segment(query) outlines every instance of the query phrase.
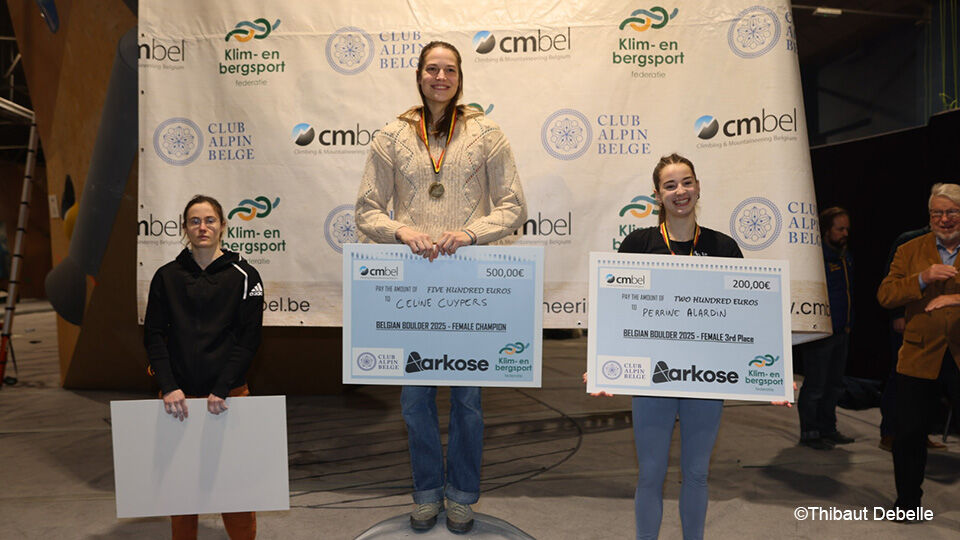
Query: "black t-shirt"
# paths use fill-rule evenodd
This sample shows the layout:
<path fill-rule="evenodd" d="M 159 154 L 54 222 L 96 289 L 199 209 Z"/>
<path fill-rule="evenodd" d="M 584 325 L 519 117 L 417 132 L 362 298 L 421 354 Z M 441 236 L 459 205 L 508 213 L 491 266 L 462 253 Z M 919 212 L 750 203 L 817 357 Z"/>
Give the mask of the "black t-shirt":
<path fill-rule="evenodd" d="M 694 249 L 692 241 L 681 242 L 671 241 L 671 245 L 676 255 L 689 255 L 692 247 L 694 256 L 709 256 L 739 258 L 744 257 L 737 243 L 730 237 L 717 231 L 704 227 L 700 227 L 700 236 Z M 621 243 L 618 253 L 671 254 L 670 248 L 668 248 L 662 237 L 659 226 L 636 230 L 627 235 Z"/>

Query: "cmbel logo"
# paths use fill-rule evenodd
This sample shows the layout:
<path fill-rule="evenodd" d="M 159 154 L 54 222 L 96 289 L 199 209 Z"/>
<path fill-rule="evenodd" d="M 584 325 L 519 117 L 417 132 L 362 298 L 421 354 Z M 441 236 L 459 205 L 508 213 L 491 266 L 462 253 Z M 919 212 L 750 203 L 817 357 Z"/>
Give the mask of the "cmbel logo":
<path fill-rule="evenodd" d="M 138 236 L 155 236 L 157 237 L 164 236 L 172 238 L 182 238 L 182 220 L 180 216 L 175 219 L 164 219 L 160 217 L 155 217 L 151 212 L 147 218 L 138 221 Z"/>
<path fill-rule="evenodd" d="M 763 107 L 759 115 L 732 119 L 722 123 L 722 130 L 719 120 L 710 115 L 700 116 L 695 122 L 695 132 L 700 139 L 711 139 L 722 131 L 723 135 L 728 138 L 774 132 L 798 132 L 797 119 L 797 111 L 794 107 L 791 113 L 777 114 L 768 113 Z"/>
<path fill-rule="evenodd" d="M 652 379 L 653 383 L 679 382 L 677 381 L 692 382 L 721 383 L 736 384 L 739 380 L 739 374 L 734 371 L 730 371 L 699 369 L 694 365 L 687 369 L 670 368 L 664 361 L 658 361 L 655 366 Z"/>
<path fill-rule="evenodd" d="M 414 351 L 409 354 L 406 362 L 405 371 L 408 373 L 413 373 L 433 371 L 487 371 L 489 368 L 489 362 L 484 359 L 461 359 L 451 358 L 446 354 L 438 358 L 432 358 L 422 357 L 418 352 Z"/>
<path fill-rule="evenodd" d="M 698 137 L 705 140 L 713 138 L 719 132 L 719 121 L 712 116 L 708 115 L 705 115 L 698 118 L 695 123 L 695 130 Z"/>
<path fill-rule="evenodd" d="M 375 129 L 372 132 L 368 130 L 360 128 L 358 123 L 355 128 L 347 129 L 326 129 L 322 130 L 318 133 L 317 140 L 322 146 L 364 146 L 368 145 L 379 130 Z"/>
<path fill-rule="evenodd" d="M 245 20 L 237 23 L 234 29 L 228 32 L 225 36 L 225 41 L 228 41 L 232 38 L 240 42 L 246 42 L 252 39 L 265 39 L 274 30 L 280 25 L 280 19 L 275 20 L 272 24 L 265 18 L 256 18 L 253 22 Z"/>
<path fill-rule="evenodd" d="M 779 356 L 774 356 L 770 354 L 764 355 L 758 355 L 753 359 L 749 361 L 748 365 L 756 367 L 768 367 L 773 365 L 779 360 Z"/>
<path fill-rule="evenodd" d="M 185 59 L 185 40 L 167 42 L 151 37 L 150 43 L 143 42 L 138 45 L 138 58 L 144 60 L 166 61 L 173 62 L 183 62 Z"/>
<path fill-rule="evenodd" d="M 264 196 L 259 196 L 254 199 L 244 199 L 238 203 L 238 205 L 228 213 L 228 220 L 236 216 L 245 221 L 249 221 L 255 218 L 264 218 L 271 214 L 274 209 L 279 206 L 280 199 L 277 197 L 272 201 Z"/>
<path fill-rule="evenodd" d="M 488 54 L 496 48 L 503 53 L 509 54 L 516 53 L 530 53 L 560 51 L 569 51 L 571 47 L 571 31 L 569 26 L 565 32 L 560 32 L 556 34 L 544 33 L 539 29 L 535 34 L 531 34 L 518 36 L 510 35 L 497 39 L 494 34 L 485 30 L 477 32 L 473 39 L 473 44 L 477 53 L 482 54 Z"/>
<path fill-rule="evenodd" d="M 601 287 L 607 287 L 628 288 L 648 290 L 651 286 L 650 274 L 649 270 L 619 270 L 614 273 L 607 273 L 601 280 Z"/>
<path fill-rule="evenodd" d="M 492 51 L 496 43 L 496 39 L 494 35 L 488 31 L 481 31 L 476 33 L 473 39 L 473 44 L 477 53 L 482 54 L 486 54 Z"/>
<path fill-rule="evenodd" d="M 654 6 L 648 10 L 646 9 L 638 9 L 634 11 L 620 23 L 619 29 L 623 30 L 628 27 L 638 32 L 642 32 L 651 28 L 656 29 L 664 28 L 670 20 L 677 18 L 678 12 L 678 8 L 674 8 L 672 12 L 668 14 L 667 10 L 659 6 Z"/>
<path fill-rule="evenodd" d="M 361 266 L 358 273 L 362 276 L 379 277 L 396 277 L 398 274 L 398 268 L 369 268 L 366 266 Z"/>
<path fill-rule="evenodd" d="M 305 146 L 311 143 L 315 136 L 315 131 L 313 127 L 306 123 L 298 123 L 293 129 L 291 137 L 296 144 L 300 146 Z"/>
<path fill-rule="evenodd" d="M 312 143 L 315 136 L 318 143 L 323 146 L 368 146 L 379 129 L 367 130 L 360 127 L 358 122 L 354 128 L 342 129 L 324 129 L 317 131 L 308 123 L 299 123 L 293 129 L 291 136 L 293 142 L 300 146 L 306 146 Z"/>
<path fill-rule="evenodd" d="M 545 217 L 538 211 L 535 216 L 531 216 L 522 226 L 514 231 L 513 235 L 536 236 L 569 236 L 573 234 L 573 228 L 572 211 L 570 211 L 564 216 L 549 216 Z"/>
<path fill-rule="evenodd" d="M 361 264 L 355 267 L 356 269 L 354 276 L 355 279 L 377 280 L 384 280 L 395 281 L 403 279 L 403 269 L 402 262 L 396 261 L 397 262 L 367 263 L 371 265 Z"/>

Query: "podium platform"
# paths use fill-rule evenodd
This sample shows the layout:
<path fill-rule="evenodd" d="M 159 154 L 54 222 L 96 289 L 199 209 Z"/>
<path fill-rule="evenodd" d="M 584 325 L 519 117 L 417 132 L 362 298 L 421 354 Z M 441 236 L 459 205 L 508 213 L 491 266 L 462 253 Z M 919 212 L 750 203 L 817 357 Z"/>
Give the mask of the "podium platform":
<path fill-rule="evenodd" d="M 488 540 L 535 540 L 533 537 L 507 522 L 492 516 L 480 513 L 475 513 L 475 521 L 472 530 L 465 534 L 456 534 L 447 529 L 445 512 L 441 512 L 438 517 L 436 525 L 428 531 L 416 531 L 411 528 L 408 513 L 393 517 L 376 524 L 358 536 L 355 540 L 387 540 L 409 538 L 415 538 L 424 540 L 433 539 L 462 539 L 466 538 Z"/>

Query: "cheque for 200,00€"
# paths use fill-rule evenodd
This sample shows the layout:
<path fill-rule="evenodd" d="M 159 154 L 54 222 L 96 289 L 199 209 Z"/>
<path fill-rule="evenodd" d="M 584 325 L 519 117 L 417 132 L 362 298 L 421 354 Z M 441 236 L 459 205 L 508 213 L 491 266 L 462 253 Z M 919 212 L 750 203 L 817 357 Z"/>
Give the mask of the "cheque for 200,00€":
<path fill-rule="evenodd" d="M 590 322 L 588 338 L 588 391 L 616 394 L 772 401 L 793 401 L 789 304 L 789 270 L 788 261 L 633 254 L 591 253 L 589 287 Z"/>
<path fill-rule="evenodd" d="M 472 246 L 459 248 L 454 255 L 439 257 L 432 262 L 411 253 L 406 245 L 346 244 L 343 256 L 343 383 L 362 384 L 539 387 L 541 378 L 543 261 L 543 247 Z"/>

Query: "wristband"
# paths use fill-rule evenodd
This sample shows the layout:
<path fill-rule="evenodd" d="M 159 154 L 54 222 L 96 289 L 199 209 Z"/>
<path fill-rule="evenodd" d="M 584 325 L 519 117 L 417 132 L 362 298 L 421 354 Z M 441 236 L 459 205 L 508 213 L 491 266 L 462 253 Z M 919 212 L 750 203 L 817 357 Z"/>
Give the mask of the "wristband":
<path fill-rule="evenodd" d="M 466 229 L 462 229 L 460 230 L 469 236 L 471 240 L 471 244 L 469 245 L 475 245 L 477 242 L 477 237 L 470 231 Z"/>

